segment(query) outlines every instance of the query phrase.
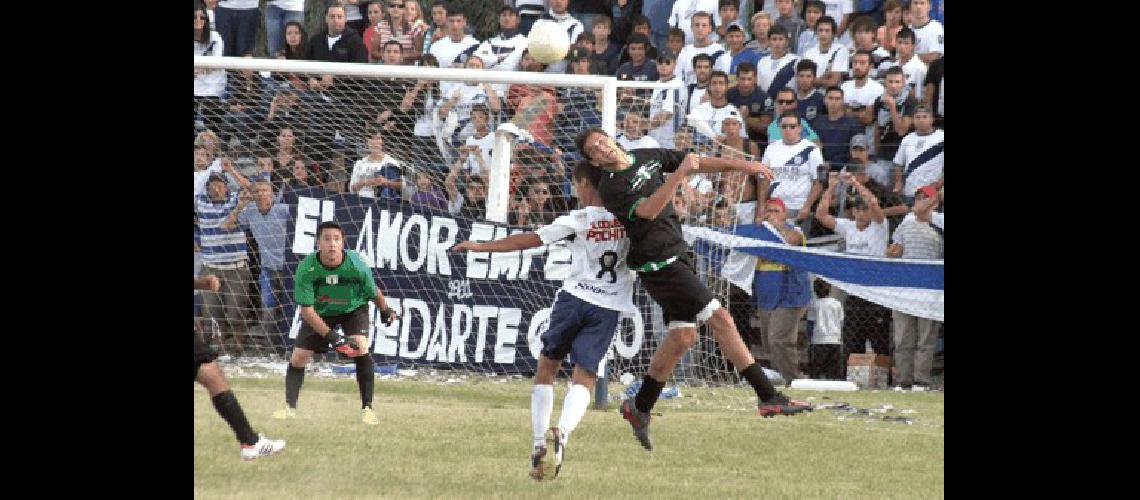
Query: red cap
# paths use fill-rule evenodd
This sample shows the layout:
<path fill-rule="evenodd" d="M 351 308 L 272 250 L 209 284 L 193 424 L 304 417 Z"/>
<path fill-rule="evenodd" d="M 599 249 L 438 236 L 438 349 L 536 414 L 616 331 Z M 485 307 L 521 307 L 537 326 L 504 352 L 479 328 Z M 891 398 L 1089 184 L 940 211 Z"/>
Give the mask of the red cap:
<path fill-rule="evenodd" d="M 779 198 L 774 197 L 769 199 L 765 202 L 768 204 L 774 204 L 779 206 L 782 210 L 787 211 L 786 206 L 784 202 Z"/>
<path fill-rule="evenodd" d="M 918 190 L 924 193 L 929 198 L 937 198 L 937 191 L 932 185 L 928 185 L 919 188 Z"/>

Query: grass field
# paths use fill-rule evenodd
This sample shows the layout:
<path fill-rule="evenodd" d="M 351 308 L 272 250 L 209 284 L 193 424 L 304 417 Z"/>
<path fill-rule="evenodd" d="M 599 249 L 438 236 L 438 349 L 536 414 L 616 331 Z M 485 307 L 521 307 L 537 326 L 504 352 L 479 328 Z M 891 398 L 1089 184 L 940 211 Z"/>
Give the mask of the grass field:
<path fill-rule="evenodd" d="M 377 378 L 374 405 L 381 420 L 380 426 L 365 426 L 357 420 L 359 401 L 355 380 L 307 377 L 301 394 L 298 419 L 278 422 L 270 414 L 283 404 L 283 376 L 263 379 L 239 378 L 230 381 L 255 430 L 289 443 L 283 454 L 242 463 L 233 434 L 215 412 L 203 388 L 194 384 L 195 497 L 202 498 L 655 498 L 944 498 L 944 395 L 940 393 L 895 393 L 890 391 L 833 393 L 785 391 L 796 397 L 813 397 L 813 403 L 843 401 L 860 408 L 895 407 L 884 414 L 855 415 L 824 409 L 791 417 L 763 419 L 750 412 L 694 405 L 701 394 L 686 393 L 684 398 L 659 402 L 652 426 L 655 452 L 643 451 L 615 408 L 589 411 L 571 438 L 560 477 L 540 484 L 528 477 L 530 442 L 530 381 L 521 380 L 490 382 L 480 378 L 457 384 Z M 559 380 L 552 423 L 556 423 L 565 389 L 564 380 Z M 885 414 L 913 418 L 913 424 L 881 420 Z"/>

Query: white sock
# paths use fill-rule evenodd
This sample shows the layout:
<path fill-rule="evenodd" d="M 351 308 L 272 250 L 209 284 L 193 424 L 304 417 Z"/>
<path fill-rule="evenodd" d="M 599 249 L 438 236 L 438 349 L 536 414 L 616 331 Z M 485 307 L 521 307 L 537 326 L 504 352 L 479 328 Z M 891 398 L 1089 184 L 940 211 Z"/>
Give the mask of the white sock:
<path fill-rule="evenodd" d="M 558 425 L 562 429 L 565 441 L 568 441 L 570 433 L 575 429 L 583 417 L 588 407 L 591 397 L 589 389 L 582 385 L 574 384 L 568 390 L 564 400 L 563 406 Z"/>
<path fill-rule="evenodd" d="M 545 434 L 548 428 L 553 410 L 554 396 L 553 385 L 546 385 L 534 384 L 532 391 L 532 415 L 533 439 L 535 445 L 540 445 L 545 443 Z"/>

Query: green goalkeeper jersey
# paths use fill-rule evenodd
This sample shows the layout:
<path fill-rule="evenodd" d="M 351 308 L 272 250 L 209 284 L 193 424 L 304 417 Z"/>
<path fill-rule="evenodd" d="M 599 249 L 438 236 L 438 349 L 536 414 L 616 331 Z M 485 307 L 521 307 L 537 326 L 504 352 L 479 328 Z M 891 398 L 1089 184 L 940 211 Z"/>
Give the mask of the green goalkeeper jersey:
<path fill-rule="evenodd" d="M 344 258 L 340 266 L 334 269 L 330 269 L 322 265 L 318 258 L 319 252 L 314 252 L 301 261 L 296 270 L 294 285 L 295 299 L 298 306 L 313 306 L 318 315 L 323 317 L 341 315 L 355 310 L 376 297 L 377 291 L 371 270 L 355 251 L 346 249 Z"/>

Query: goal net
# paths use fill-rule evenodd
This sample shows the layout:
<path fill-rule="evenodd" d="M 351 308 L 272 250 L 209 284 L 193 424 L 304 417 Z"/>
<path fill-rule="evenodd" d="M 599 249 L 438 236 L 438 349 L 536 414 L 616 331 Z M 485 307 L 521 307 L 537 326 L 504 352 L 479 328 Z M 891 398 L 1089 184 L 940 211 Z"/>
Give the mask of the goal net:
<path fill-rule="evenodd" d="M 223 291 L 195 293 L 195 331 L 237 362 L 284 361 L 301 325 L 291 279 L 299 262 L 316 248 L 315 230 L 320 221 L 334 220 L 344 228 L 346 248 L 359 251 L 400 320 L 388 327 L 370 303 L 369 349 L 384 374 L 406 369 L 460 376 L 478 374 L 527 377 L 533 374 L 554 295 L 569 270 L 570 252 L 562 245 L 500 253 L 449 253 L 448 248 L 462 240 L 486 241 L 533 229 L 578 206 L 569 177 L 578 156 L 572 141 L 582 129 L 601 125 L 627 147 L 675 147 L 709 155 L 752 159 L 747 143 L 722 136 L 721 124 L 692 122 L 684 108 L 685 90 L 669 84 L 620 82 L 610 77 L 409 66 L 385 66 L 239 58 L 195 57 L 195 73 L 225 81 L 218 96 L 195 96 L 195 273 L 213 273 L 224 279 Z M 683 220 L 702 279 L 730 310 L 759 360 L 768 358 L 748 289 L 734 286 L 723 274 L 723 266 L 753 243 L 718 240 L 749 220 L 749 180 L 738 173 L 704 174 L 685 184 L 674 203 Z M 702 327 L 699 340 L 674 371 L 662 403 L 752 408 L 755 398 L 717 348 L 711 332 Z M 611 400 L 635 389 L 665 332 L 660 310 L 638 285 L 635 298 L 640 313 L 623 318 L 606 370 Z M 346 359 L 326 354 L 322 360 L 334 372 L 352 368 Z"/>

